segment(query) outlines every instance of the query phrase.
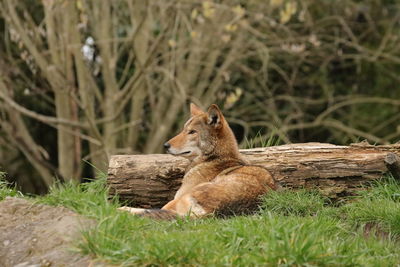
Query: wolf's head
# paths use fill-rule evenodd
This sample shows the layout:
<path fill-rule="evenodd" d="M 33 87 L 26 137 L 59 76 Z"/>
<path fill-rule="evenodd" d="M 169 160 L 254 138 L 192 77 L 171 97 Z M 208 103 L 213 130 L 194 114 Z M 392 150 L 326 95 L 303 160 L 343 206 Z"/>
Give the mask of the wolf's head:
<path fill-rule="evenodd" d="M 164 145 L 168 153 L 185 157 L 191 160 L 201 157 L 210 158 L 221 157 L 238 158 L 239 156 L 238 146 L 233 133 L 218 106 L 214 104 L 210 106 L 207 112 L 202 111 L 199 107 L 192 103 L 190 106 L 191 117 L 184 125 L 183 129 L 179 134 L 168 141 Z"/>

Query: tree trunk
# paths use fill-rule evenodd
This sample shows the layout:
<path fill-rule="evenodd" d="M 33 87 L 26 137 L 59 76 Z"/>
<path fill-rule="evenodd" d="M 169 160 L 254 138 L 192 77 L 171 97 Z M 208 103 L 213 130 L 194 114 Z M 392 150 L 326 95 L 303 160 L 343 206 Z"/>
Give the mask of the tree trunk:
<path fill-rule="evenodd" d="M 388 155 L 395 154 L 400 155 L 400 144 L 388 146 L 373 146 L 366 143 L 353 144 L 349 146 L 341 146 L 319 143 L 306 143 L 302 144 L 294 144 L 263 148 L 241 150 L 244 157 L 252 164 L 256 164 L 267 168 L 282 186 L 290 189 L 309 188 L 316 188 L 329 198 L 338 198 L 354 194 L 356 190 L 360 190 L 371 181 L 382 177 L 389 170 L 385 161 Z M 182 158 L 164 154 L 152 154 L 148 155 L 115 155 L 111 157 L 108 173 L 108 183 L 111 195 L 117 194 L 121 200 L 138 207 L 151 208 L 158 208 L 171 200 L 179 187 L 188 161 Z"/>

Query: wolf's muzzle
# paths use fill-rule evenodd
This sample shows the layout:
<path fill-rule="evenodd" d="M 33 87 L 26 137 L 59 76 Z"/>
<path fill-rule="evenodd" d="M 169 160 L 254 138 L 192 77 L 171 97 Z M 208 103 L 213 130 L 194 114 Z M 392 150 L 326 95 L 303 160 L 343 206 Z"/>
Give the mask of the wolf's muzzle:
<path fill-rule="evenodd" d="M 167 150 L 172 146 L 167 142 L 165 143 L 163 144 L 165 145 L 163 145 L 166 150 Z"/>

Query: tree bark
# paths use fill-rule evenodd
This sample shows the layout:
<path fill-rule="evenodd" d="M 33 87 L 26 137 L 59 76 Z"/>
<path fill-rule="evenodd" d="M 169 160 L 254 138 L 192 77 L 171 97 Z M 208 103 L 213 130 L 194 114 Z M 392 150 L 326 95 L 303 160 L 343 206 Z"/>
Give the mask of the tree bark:
<path fill-rule="evenodd" d="M 304 188 L 317 189 L 323 194 L 331 198 L 337 198 L 354 195 L 355 191 L 363 189 L 370 181 L 378 179 L 384 174 L 390 171 L 385 160 L 388 154 L 400 155 L 400 144 L 383 146 L 374 146 L 367 143 L 359 143 L 348 146 L 341 146 L 319 143 L 306 143 L 302 144 L 293 144 L 271 147 L 240 150 L 244 157 L 252 164 L 256 164 L 267 168 L 278 182 L 285 188 L 296 189 Z M 115 155 L 111 157 L 108 173 L 108 184 L 110 188 L 110 195 L 118 195 L 120 199 L 130 205 L 147 208 L 159 208 L 172 199 L 180 184 L 188 161 L 182 158 L 164 154 L 150 154 L 148 155 Z"/>

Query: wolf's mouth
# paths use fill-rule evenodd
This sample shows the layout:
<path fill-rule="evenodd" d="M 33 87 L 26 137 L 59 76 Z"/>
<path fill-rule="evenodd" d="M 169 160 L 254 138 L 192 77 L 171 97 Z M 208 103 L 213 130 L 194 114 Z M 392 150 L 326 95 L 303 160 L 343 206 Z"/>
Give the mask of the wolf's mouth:
<path fill-rule="evenodd" d="M 175 155 L 182 155 L 191 153 L 191 151 L 187 151 L 185 152 L 183 152 Z"/>
<path fill-rule="evenodd" d="M 177 156 L 186 155 L 192 153 L 192 151 L 186 151 L 179 153 L 170 149 L 167 149 L 166 153 L 167 152 L 169 154 L 173 154 L 171 155 Z"/>
<path fill-rule="evenodd" d="M 172 151 L 168 150 L 167 153 L 177 156 L 189 154 L 191 153 L 191 151 L 187 151 L 179 153 L 176 153 Z"/>

